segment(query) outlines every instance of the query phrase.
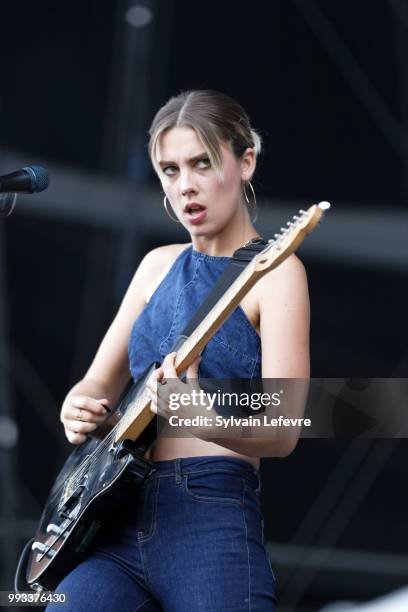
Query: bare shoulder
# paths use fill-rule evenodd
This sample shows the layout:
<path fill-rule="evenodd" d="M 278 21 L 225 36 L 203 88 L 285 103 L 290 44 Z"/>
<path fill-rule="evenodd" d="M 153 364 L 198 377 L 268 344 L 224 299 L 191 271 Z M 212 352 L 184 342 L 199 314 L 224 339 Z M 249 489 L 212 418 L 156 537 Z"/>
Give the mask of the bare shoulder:
<path fill-rule="evenodd" d="M 155 290 L 164 278 L 179 255 L 183 251 L 191 245 L 191 243 L 176 244 L 164 245 L 153 249 L 146 254 L 140 265 L 143 269 L 143 276 L 145 280 L 145 300 L 147 303 Z"/>
<path fill-rule="evenodd" d="M 303 263 L 297 255 L 291 254 L 276 268 L 265 274 L 257 284 L 257 290 L 258 298 L 266 297 L 270 297 L 271 291 L 275 293 L 278 291 L 303 288 L 307 287 L 307 279 L 305 267 Z"/>
<path fill-rule="evenodd" d="M 174 261 L 178 255 L 180 253 L 189 246 L 192 244 L 190 243 L 176 244 L 163 245 L 155 248 L 149 251 L 145 256 L 143 261 L 147 267 L 151 270 L 156 266 L 162 265 L 167 262 Z"/>

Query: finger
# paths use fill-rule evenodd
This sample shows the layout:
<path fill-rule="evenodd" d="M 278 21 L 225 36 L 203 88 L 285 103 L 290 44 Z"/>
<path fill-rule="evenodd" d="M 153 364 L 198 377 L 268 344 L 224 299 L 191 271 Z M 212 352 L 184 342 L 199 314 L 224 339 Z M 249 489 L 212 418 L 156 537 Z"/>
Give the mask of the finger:
<path fill-rule="evenodd" d="M 150 401 L 150 410 L 153 414 L 166 417 L 166 413 L 167 401 L 162 398 L 158 396 L 156 392 L 152 392 L 149 388 L 148 393 Z"/>
<path fill-rule="evenodd" d="M 168 414 L 166 408 L 167 405 L 161 401 L 157 403 L 152 401 L 150 407 L 150 411 L 155 415 L 163 417 L 167 419 L 168 418 Z"/>
<path fill-rule="evenodd" d="M 107 406 L 108 401 L 106 398 L 96 399 L 87 396 L 79 395 L 71 396 L 66 400 L 66 405 L 72 408 L 76 408 L 85 409 L 96 414 L 102 414 L 104 415 L 108 413 Z"/>
<path fill-rule="evenodd" d="M 172 352 L 166 356 L 163 362 L 162 366 L 164 373 L 164 378 L 178 378 L 178 375 L 175 366 L 175 361 L 177 353 L 176 352 Z"/>
<path fill-rule="evenodd" d="M 187 369 L 187 378 L 192 379 L 198 379 L 198 373 L 199 365 L 201 361 L 201 356 L 197 356 Z"/>
<path fill-rule="evenodd" d="M 158 381 L 162 379 L 164 375 L 164 371 L 163 366 L 159 366 L 161 367 L 156 369 L 153 373 L 150 380 L 151 380 L 152 385 L 153 389 L 156 389 Z"/>
<path fill-rule="evenodd" d="M 85 435 L 69 431 L 66 431 L 66 436 L 68 440 L 71 444 L 80 444 L 86 440 L 87 436 Z"/>
<path fill-rule="evenodd" d="M 193 362 L 191 363 L 186 372 L 186 377 L 188 382 L 194 390 L 200 391 L 201 389 L 198 382 L 198 373 L 199 365 L 201 361 L 201 356 L 197 356 Z"/>
<path fill-rule="evenodd" d="M 158 414 L 157 403 L 156 401 L 151 398 L 150 399 L 150 408 L 149 406 L 150 412 L 151 412 L 156 415 Z"/>
<path fill-rule="evenodd" d="M 150 381 L 150 383 L 146 385 L 146 390 L 148 397 L 150 401 L 150 411 L 156 414 L 157 414 L 157 405 L 156 407 L 157 393 L 156 388 L 151 388 L 154 387 L 152 386 L 158 384 L 154 381 Z"/>
<path fill-rule="evenodd" d="M 65 421 L 65 426 L 66 430 L 73 432 L 82 434 L 89 433 L 93 431 L 98 427 L 97 423 L 91 422 L 84 422 L 76 420 L 69 420 L 69 419 Z"/>
<path fill-rule="evenodd" d="M 152 390 L 150 391 L 154 392 L 157 390 L 157 384 L 158 380 L 161 380 L 163 376 L 163 369 L 164 368 L 160 367 L 155 370 L 154 370 L 149 378 L 146 383 L 146 388 Z"/>
<path fill-rule="evenodd" d="M 69 407 L 63 410 L 61 419 L 63 423 L 70 421 L 81 422 L 102 423 L 106 418 L 106 412 L 103 414 L 96 414 L 87 410 L 80 408 L 75 408 Z"/>
<path fill-rule="evenodd" d="M 109 405 L 109 400 L 105 398 L 101 398 L 103 399 L 96 399 L 97 402 L 102 405 L 103 408 L 109 413 L 113 412 L 112 411 L 111 407 Z"/>

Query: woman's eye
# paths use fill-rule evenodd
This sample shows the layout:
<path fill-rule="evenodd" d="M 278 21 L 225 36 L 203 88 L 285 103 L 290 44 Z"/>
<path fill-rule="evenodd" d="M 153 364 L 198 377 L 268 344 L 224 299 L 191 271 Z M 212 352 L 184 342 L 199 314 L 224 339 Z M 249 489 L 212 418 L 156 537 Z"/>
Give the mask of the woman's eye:
<path fill-rule="evenodd" d="M 211 164 L 209 159 L 207 158 L 203 158 L 197 161 L 198 168 L 206 168 L 210 166 Z"/>
<path fill-rule="evenodd" d="M 163 168 L 163 173 L 169 176 L 174 175 L 177 169 L 175 166 L 168 166 Z"/>

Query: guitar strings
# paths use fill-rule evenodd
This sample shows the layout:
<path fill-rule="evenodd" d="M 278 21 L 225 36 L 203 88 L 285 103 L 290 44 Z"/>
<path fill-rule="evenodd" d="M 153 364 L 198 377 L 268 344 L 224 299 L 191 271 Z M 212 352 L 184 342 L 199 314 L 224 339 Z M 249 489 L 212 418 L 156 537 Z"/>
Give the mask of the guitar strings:
<path fill-rule="evenodd" d="M 71 478 L 74 485 L 78 485 L 85 472 L 95 465 L 99 460 L 100 457 L 110 445 L 113 440 L 118 429 L 123 426 L 123 422 L 129 421 L 127 411 L 120 420 L 107 435 L 98 445 L 91 454 L 86 457 L 73 474 Z M 140 408 L 141 404 L 145 403 L 147 394 L 144 389 L 136 398 L 134 402 L 134 408 Z M 135 385 L 133 385 L 120 404 L 119 411 L 124 403 L 131 397 L 135 389 Z M 127 407 L 128 409 L 131 403 L 129 400 Z"/>
<path fill-rule="evenodd" d="M 55 500 L 66 486 L 68 480 L 76 488 L 84 473 L 88 470 L 90 466 L 95 464 L 98 460 L 99 456 L 105 452 L 106 448 L 108 448 L 113 440 L 120 422 L 121 424 L 122 418 L 89 455 L 78 465 L 69 478 L 70 479 L 64 481 L 59 485 L 51 496 L 49 503 Z M 120 411 L 123 405 L 132 393 L 135 391 L 135 383 L 130 389 L 118 406 L 118 410 Z"/>

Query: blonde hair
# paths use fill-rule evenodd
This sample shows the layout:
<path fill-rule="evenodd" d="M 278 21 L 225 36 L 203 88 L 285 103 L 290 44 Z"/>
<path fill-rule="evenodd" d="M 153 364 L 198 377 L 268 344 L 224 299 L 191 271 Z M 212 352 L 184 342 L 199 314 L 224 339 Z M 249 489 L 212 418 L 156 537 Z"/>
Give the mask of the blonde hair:
<path fill-rule="evenodd" d="M 159 175 L 160 169 L 156 157 L 157 144 L 161 135 L 170 128 L 184 126 L 193 128 L 206 151 L 212 166 L 222 181 L 223 176 L 222 159 L 220 141 L 228 143 L 236 157 L 240 158 L 247 148 L 253 148 L 257 157 L 261 151 L 261 137 L 251 128 L 249 116 L 238 102 L 223 93 L 211 90 L 193 90 L 183 92 L 169 99 L 167 103 L 159 109 L 153 120 L 149 131 L 150 139 L 148 147 L 150 157 L 154 168 Z"/>

